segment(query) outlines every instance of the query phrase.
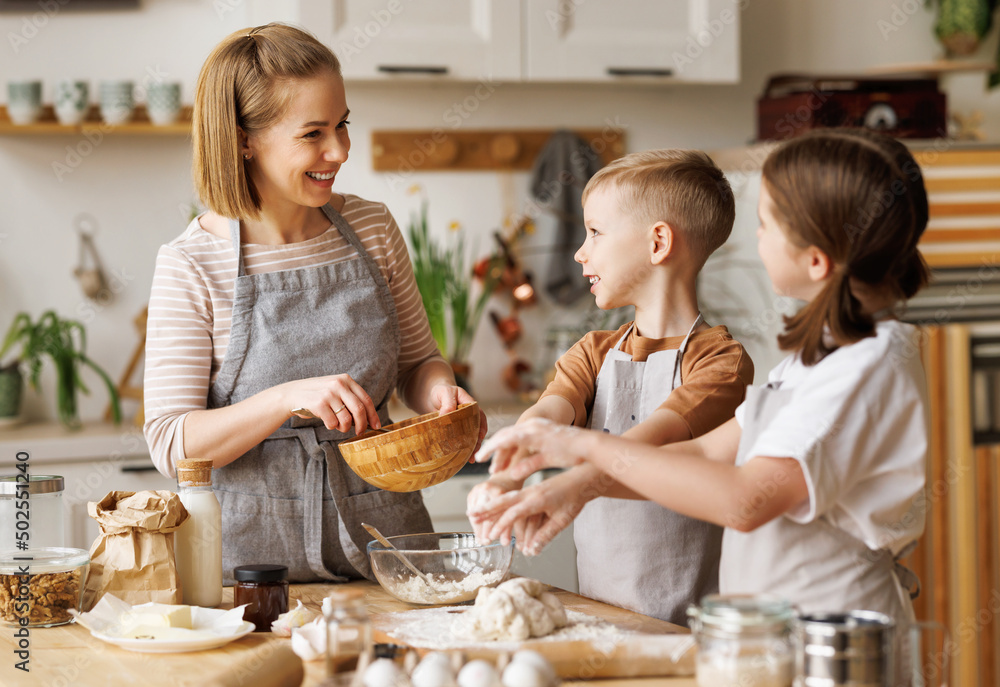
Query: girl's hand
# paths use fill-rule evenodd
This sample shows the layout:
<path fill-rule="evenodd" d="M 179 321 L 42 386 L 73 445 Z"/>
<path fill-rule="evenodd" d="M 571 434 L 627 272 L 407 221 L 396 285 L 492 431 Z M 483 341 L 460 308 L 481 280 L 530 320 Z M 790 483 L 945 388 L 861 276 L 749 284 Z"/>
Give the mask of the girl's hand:
<path fill-rule="evenodd" d="M 475 455 L 475 461 L 483 462 L 493 455 L 490 470 L 491 474 L 505 471 L 510 479 L 523 480 L 536 471 L 551 467 L 568 468 L 583 462 L 589 433 L 582 429 L 537 418 L 501 430 L 482 446 Z"/>
<path fill-rule="evenodd" d="M 456 385 L 438 384 L 431 388 L 430 405 L 442 415 L 455 410 L 461 405 L 475 402 L 474 398 L 464 389 Z M 480 415 L 479 435 L 476 447 L 478 451 L 487 432 L 487 419 L 481 405 L 479 409 Z M 474 462 L 474 457 L 470 457 L 469 463 Z"/>
<path fill-rule="evenodd" d="M 346 433 L 354 426 L 356 434 L 360 435 L 370 426 L 378 429 L 381 425 L 373 401 L 361 386 L 347 374 L 309 378 L 286 383 L 277 387 L 282 408 L 289 416 L 294 415 L 305 418 L 314 417 L 322 420 L 326 428 Z"/>

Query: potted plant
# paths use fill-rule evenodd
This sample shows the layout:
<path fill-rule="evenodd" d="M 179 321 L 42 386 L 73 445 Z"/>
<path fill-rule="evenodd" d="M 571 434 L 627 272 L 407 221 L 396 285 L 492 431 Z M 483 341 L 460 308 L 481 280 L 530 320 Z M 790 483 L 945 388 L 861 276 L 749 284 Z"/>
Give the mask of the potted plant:
<path fill-rule="evenodd" d="M 497 270 L 488 270 L 482 280 L 482 290 L 473 301 L 472 293 L 473 271 L 466 267 L 464 239 L 460 237 L 450 247 L 440 244 L 429 237 L 427 217 L 427 202 L 423 201 L 420 214 L 412 216 L 408 231 L 415 278 L 428 318 L 432 334 L 439 349 L 455 370 L 457 378 L 468 376 L 468 356 L 472 340 L 486 304 L 497 284 Z"/>
<path fill-rule="evenodd" d="M 120 409 L 117 391 L 109 376 L 85 354 L 86 336 L 84 326 L 78 321 L 60 318 L 53 310 L 45 311 L 35 322 L 27 313 L 19 313 L 14 319 L 0 347 L 0 361 L 14 346 L 20 346 L 20 353 L 16 361 L 0 369 L 0 376 L 12 370 L 16 371 L 16 388 L 19 397 L 21 388 L 19 366 L 26 365 L 28 379 L 34 389 L 38 389 L 44 357 L 50 358 L 56 369 L 57 406 L 60 419 L 67 427 L 76 428 L 80 426 L 77 401 L 77 392 L 90 393 L 80 374 L 82 366 L 88 367 L 97 373 L 107 388 L 111 401 L 112 416 L 115 423 L 120 422 Z M 15 386 L 13 381 L 0 382 L 5 386 Z"/>

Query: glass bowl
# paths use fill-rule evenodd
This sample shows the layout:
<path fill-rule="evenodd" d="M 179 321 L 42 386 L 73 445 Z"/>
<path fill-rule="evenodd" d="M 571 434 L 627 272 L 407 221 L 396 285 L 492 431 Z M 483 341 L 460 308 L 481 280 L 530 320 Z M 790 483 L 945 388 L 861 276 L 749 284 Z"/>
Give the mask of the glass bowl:
<path fill-rule="evenodd" d="M 23 550 L 8 550 L 0 552 L 0 622 L 7 625 L 34 627 L 47 627 L 71 623 L 74 619 L 69 610 L 82 610 L 82 599 L 90 562 L 89 551 L 81 549 L 54 547 Z"/>
<path fill-rule="evenodd" d="M 497 542 L 478 546 L 474 533 L 452 532 L 393 536 L 387 538 L 412 564 L 433 582 L 433 587 L 429 586 L 389 550 L 376 541 L 370 542 L 367 547 L 372 569 L 382 588 L 394 597 L 407 603 L 425 605 L 454 604 L 474 599 L 480 588 L 497 585 L 505 579 L 512 561 L 514 546 L 513 539 L 506 547 Z"/>

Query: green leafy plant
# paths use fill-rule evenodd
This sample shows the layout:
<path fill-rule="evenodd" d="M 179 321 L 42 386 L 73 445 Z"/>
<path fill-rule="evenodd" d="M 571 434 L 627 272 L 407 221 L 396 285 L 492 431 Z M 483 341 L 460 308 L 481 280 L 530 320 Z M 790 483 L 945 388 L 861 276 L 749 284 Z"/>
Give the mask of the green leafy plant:
<path fill-rule="evenodd" d="M 973 54 L 990 31 L 995 22 L 995 12 L 1000 0 L 925 0 L 928 6 L 937 5 L 937 13 L 934 27 L 935 35 L 950 54 L 963 56 Z M 1000 86 L 1000 44 L 995 59 L 995 65 L 988 78 L 988 84 L 991 89 Z"/>
<path fill-rule="evenodd" d="M 460 236 L 450 247 L 437 242 L 430 238 L 427 217 L 427 200 L 421 203 L 420 213 L 412 215 L 408 231 L 415 278 L 428 318 L 432 334 L 441 353 L 453 364 L 466 363 L 473 337 L 486 305 L 497 284 L 497 270 L 487 269 L 479 295 L 473 299 L 473 271 L 466 266 L 464 237 Z M 500 260 L 496 256 L 490 260 Z"/>
<path fill-rule="evenodd" d="M 34 389 L 38 389 L 44 358 L 49 357 L 56 369 L 57 406 L 60 419 L 67 426 L 73 428 L 80 426 L 77 401 L 77 392 L 90 393 L 80 374 L 82 367 L 88 367 L 97 373 L 107 388 L 111 401 L 112 416 L 115 423 L 120 422 L 121 417 L 118 393 L 109 375 L 85 354 L 86 336 L 84 325 L 78 321 L 60 318 L 53 310 L 45 311 L 35 322 L 27 313 L 19 313 L 14 319 L 4 339 L 0 354 L 0 359 L 15 346 L 20 345 L 19 361 L 27 367 L 29 381 Z"/>

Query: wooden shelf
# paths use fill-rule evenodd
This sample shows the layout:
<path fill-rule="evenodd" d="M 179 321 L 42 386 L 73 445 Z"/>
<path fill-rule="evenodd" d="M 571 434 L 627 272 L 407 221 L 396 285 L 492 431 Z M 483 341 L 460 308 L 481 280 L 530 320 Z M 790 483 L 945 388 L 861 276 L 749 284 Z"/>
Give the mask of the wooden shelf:
<path fill-rule="evenodd" d="M 59 123 L 51 105 L 46 105 L 37 121 L 31 124 L 21 125 L 13 123 L 8 116 L 6 106 L 0 106 L 0 135 L 85 135 L 97 132 L 101 134 L 152 135 L 188 136 L 191 132 L 191 118 L 192 108 L 188 106 L 183 107 L 178 120 L 171 125 L 156 125 L 150 121 L 144 105 L 137 105 L 131 121 L 117 125 L 103 123 L 97 104 L 91 106 L 84 121 L 77 125 L 64 125 Z"/>

